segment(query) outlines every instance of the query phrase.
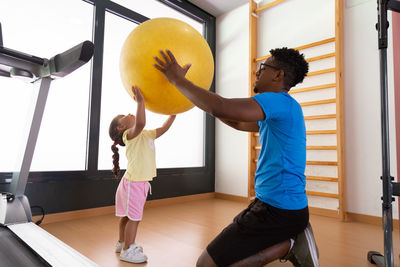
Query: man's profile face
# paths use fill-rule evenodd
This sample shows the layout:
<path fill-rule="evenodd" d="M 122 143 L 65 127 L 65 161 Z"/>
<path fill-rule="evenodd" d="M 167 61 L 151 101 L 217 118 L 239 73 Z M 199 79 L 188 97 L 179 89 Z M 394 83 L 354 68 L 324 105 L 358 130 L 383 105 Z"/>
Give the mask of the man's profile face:
<path fill-rule="evenodd" d="M 279 68 L 274 65 L 273 58 L 271 57 L 264 61 L 264 63 L 261 63 L 255 75 L 256 75 L 256 79 L 255 84 L 253 90 L 256 93 L 260 93 L 268 91 L 268 87 L 270 86 L 272 81 L 273 75 L 275 72 L 280 70 Z"/>

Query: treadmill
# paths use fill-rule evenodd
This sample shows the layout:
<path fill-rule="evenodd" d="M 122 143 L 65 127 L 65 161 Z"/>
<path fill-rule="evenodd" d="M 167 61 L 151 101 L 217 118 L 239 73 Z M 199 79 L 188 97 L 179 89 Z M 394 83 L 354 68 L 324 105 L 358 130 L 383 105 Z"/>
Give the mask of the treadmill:
<path fill-rule="evenodd" d="M 19 172 L 13 173 L 10 188 L 10 192 L 0 193 L 0 267 L 39 266 L 98 266 L 98 265 L 44 230 L 32 222 L 31 210 L 28 198 L 24 194 L 32 159 L 47 98 L 52 79 L 62 78 L 88 62 L 93 57 L 94 47 L 93 42 L 85 41 L 49 59 L 34 56 L 4 47 L 0 23 L 0 79 L 7 78 L 21 78 L 31 83 L 40 83 L 39 90 L 32 118 L 30 124 L 30 130 L 24 144 L 23 156 Z"/>

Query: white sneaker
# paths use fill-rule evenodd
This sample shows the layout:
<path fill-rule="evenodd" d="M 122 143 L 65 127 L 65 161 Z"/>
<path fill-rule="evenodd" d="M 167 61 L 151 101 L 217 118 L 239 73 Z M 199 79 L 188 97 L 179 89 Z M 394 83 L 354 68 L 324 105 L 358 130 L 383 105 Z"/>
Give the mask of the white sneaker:
<path fill-rule="evenodd" d="M 115 246 L 115 251 L 116 253 L 120 253 L 124 246 L 124 242 L 120 242 L 118 240 Z"/>
<path fill-rule="evenodd" d="M 120 253 L 121 252 L 123 248 L 125 243 L 123 242 L 121 242 L 117 241 L 115 248 L 115 252 L 118 253 Z M 143 252 L 143 248 L 139 245 L 135 245 L 141 250 L 139 251 Z M 133 244 L 135 244 L 134 242 Z"/>
<path fill-rule="evenodd" d="M 120 255 L 120 260 L 135 263 L 142 263 L 147 261 L 147 256 L 142 252 L 142 248 L 141 247 L 136 245 L 137 244 L 131 244 L 129 248 L 126 250 L 122 249 Z"/>

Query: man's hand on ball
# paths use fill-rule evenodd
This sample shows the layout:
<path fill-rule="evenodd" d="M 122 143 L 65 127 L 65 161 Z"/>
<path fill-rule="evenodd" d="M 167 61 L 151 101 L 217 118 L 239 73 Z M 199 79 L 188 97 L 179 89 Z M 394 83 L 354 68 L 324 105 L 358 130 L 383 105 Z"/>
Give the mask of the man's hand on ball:
<path fill-rule="evenodd" d="M 166 54 L 164 51 L 160 50 L 160 53 L 163 59 L 164 60 L 162 60 L 156 56 L 154 58 L 158 64 L 155 63 L 154 66 L 156 68 L 160 71 L 165 75 L 169 82 L 175 85 L 177 81 L 184 78 L 186 74 L 191 66 L 191 64 L 188 64 L 182 67 L 178 64 L 173 54 L 170 50 L 166 50 Z"/>

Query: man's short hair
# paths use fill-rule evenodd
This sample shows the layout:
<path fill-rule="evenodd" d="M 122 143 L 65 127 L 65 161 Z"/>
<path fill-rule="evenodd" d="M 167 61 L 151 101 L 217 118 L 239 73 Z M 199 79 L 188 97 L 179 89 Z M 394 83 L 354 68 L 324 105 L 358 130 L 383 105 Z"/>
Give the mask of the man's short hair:
<path fill-rule="evenodd" d="M 288 90 L 303 81 L 308 72 L 308 62 L 304 59 L 304 54 L 300 54 L 299 51 L 285 47 L 279 48 L 270 50 L 270 54 L 272 55 L 273 59 L 274 65 L 282 69 L 285 73 L 284 80 L 284 84 L 286 89 Z"/>

